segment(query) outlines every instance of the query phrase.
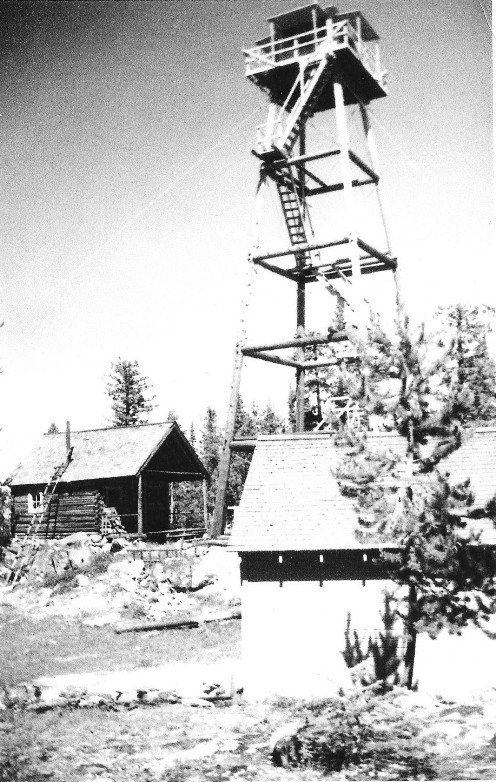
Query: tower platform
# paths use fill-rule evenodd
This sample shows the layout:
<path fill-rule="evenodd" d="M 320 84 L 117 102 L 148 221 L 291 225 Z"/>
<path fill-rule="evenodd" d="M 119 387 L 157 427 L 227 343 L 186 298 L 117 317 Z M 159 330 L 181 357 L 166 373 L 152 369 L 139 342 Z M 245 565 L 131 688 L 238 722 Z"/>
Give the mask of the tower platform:
<path fill-rule="evenodd" d="M 290 110 L 299 96 L 296 90 L 288 102 L 288 97 L 303 64 L 308 65 L 325 57 L 333 58 L 342 75 L 344 83 L 344 100 L 347 105 L 359 102 L 367 103 L 374 99 L 386 96 L 386 72 L 381 66 L 378 43 L 379 36 L 359 11 L 338 13 L 334 7 L 323 9 L 317 2 L 269 19 L 270 35 L 258 41 L 255 47 L 244 50 L 246 71 L 246 76 L 270 96 L 271 101 Z M 326 90 L 321 94 L 313 112 L 323 111 L 335 108 L 333 92 Z M 353 84 L 353 91 L 347 85 Z"/>

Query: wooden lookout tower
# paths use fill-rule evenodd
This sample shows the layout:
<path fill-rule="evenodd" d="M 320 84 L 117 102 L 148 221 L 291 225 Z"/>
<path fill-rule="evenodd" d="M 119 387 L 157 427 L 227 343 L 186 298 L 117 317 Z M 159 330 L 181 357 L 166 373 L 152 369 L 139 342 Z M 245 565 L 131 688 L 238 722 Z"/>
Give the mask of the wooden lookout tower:
<path fill-rule="evenodd" d="M 248 282 L 236 347 L 233 378 L 214 516 L 213 535 L 222 532 L 231 451 L 244 446 L 233 439 L 243 360 L 247 357 L 294 368 L 296 375 L 296 432 L 304 431 L 305 374 L 316 367 L 338 363 L 337 359 L 310 361 L 306 359 L 305 348 L 310 345 L 342 344 L 348 339 L 347 328 L 363 328 L 365 314 L 362 275 L 396 271 L 396 262 L 391 249 L 386 227 L 379 186 L 378 160 L 368 108 L 371 101 L 386 96 L 386 73 L 381 65 L 377 33 L 359 11 L 340 13 L 335 6 L 324 8 L 315 2 L 269 19 L 269 35 L 244 52 L 247 78 L 266 94 L 269 102 L 267 121 L 258 127 L 254 154 L 260 162 L 260 173 L 255 203 L 253 244 L 248 259 L 248 280 L 259 266 L 281 279 L 292 281 L 295 287 L 295 330 L 287 339 L 260 345 L 248 345 L 245 318 L 251 286 Z M 317 283 L 349 305 L 348 325 L 319 334 L 307 333 L 307 285 Z M 285 227 L 286 240 L 279 249 L 264 253 L 260 248 L 259 227 L 265 208 L 264 194 L 269 187 L 276 191 Z M 357 211 L 355 188 L 368 188 L 375 201 L 375 222 L 379 224 L 380 244 L 369 237 L 370 222 L 363 228 Z M 323 114 L 333 131 L 335 142 L 317 146 L 309 127 L 314 115 Z M 360 146 L 358 152 L 350 146 L 350 110 L 359 118 Z M 325 214 L 326 218 L 318 224 L 315 214 Z"/>

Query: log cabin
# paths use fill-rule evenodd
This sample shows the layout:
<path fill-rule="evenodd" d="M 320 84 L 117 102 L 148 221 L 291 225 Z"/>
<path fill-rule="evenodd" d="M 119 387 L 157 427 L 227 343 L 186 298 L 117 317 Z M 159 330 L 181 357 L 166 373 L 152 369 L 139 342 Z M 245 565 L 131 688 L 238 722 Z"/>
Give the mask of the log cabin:
<path fill-rule="evenodd" d="M 342 659 L 349 616 L 365 651 L 369 637 L 375 639 L 382 630 L 381 613 L 384 608 L 384 591 L 396 588 L 379 553 L 382 549 L 395 550 L 395 545 L 364 543 L 357 534 L 359 523 L 354 499 L 343 495 L 334 474 L 344 455 L 327 432 L 259 436 L 234 522 L 229 548 L 239 554 L 242 585 L 242 645 L 245 695 L 252 699 L 280 696 L 311 698 L 332 696 L 350 681 Z M 484 508 L 496 492 L 496 428 L 486 427 L 467 433 L 463 445 L 441 463 L 455 484 L 470 477 L 475 507 Z M 416 670 L 425 686 L 440 687 L 447 673 L 446 656 L 459 659 L 460 669 L 466 670 L 474 649 L 489 660 L 494 658 L 494 644 L 476 630 L 463 632 L 463 638 L 451 637 L 436 644 L 425 634 L 418 638 Z M 492 519 L 482 518 L 470 522 L 480 537 L 479 542 L 491 556 L 496 544 L 496 531 Z M 391 433 L 369 433 L 370 444 L 380 451 L 404 452 L 403 438 Z M 489 663 L 476 673 L 487 678 L 488 686 L 496 686 L 496 670 Z"/>
<path fill-rule="evenodd" d="M 175 422 L 160 423 L 48 434 L 30 451 L 8 479 L 13 495 L 13 534 L 22 535 L 35 518 L 44 518 L 39 533 L 49 537 L 65 536 L 79 531 L 99 532 L 104 521 L 115 521 L 129 533 L 146 534 L 165 532 L 170 528 L 170 485 L 175 482 L 208 480 L 208 473 L 192 446 Z M 53 480 L 58 471 L 58 479 Z"/>

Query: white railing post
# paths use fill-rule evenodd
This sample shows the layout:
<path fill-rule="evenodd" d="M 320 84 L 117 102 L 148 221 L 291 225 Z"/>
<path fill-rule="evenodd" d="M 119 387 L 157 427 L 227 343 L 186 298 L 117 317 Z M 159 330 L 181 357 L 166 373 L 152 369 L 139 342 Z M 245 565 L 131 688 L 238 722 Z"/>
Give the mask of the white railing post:
<path fill-rule="evenodd" d="M 375 75 L 378 81 L 381 81 L 381 73 L 380 58 L 380 54 L 379 47 L 377 43 L 375 43 L 375 65 L 376 73 Z"/>

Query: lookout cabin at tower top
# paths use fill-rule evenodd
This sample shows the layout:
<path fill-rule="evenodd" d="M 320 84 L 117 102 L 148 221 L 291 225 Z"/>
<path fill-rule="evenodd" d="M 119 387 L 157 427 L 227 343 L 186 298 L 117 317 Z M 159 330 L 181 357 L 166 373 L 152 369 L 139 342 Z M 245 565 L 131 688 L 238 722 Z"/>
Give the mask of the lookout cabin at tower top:
<path fill-rule="evenodd" d="M 333 57 L 348 87 L 345 91 L 345 103 L 350 104 L 359 102 L 366 103 L 374 99 L 386 96 L 386 72 L 381 66 L 378 42 L 379 37 L 360 11 L 340 13 L 334 5 L 323 9 L 317 2 L 306 6 L 269 18 L 270 32 L 269 36 L 259 40 L 253 48 L 244 50 L 247 77 L 270 96 L 271 102 L 290 110 L 299 96 L 296 87 L 298 74 L 306 67 L 326 57 Z M 333 90 L 324 90 L 313 110 L 316 112 L 334 108 Z"/>

